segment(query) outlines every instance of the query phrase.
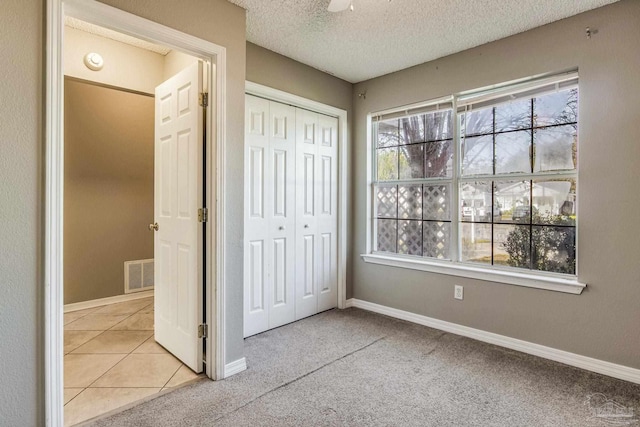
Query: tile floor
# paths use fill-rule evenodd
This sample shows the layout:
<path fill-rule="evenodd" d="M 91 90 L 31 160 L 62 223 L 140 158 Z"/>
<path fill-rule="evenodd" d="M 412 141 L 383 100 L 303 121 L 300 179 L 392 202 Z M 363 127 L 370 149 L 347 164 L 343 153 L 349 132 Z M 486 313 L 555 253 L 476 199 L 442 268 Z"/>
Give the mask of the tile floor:
<path fill-rule="evenodd" d="M 156 342 L 153 337 L 153 320 L 154 314 L 153 297 L 141 299 L 83 310 L 65 313 L 64 318 L 64 408 L 65 426 L 70 426 L 179 385 L 199 377 Z"/>

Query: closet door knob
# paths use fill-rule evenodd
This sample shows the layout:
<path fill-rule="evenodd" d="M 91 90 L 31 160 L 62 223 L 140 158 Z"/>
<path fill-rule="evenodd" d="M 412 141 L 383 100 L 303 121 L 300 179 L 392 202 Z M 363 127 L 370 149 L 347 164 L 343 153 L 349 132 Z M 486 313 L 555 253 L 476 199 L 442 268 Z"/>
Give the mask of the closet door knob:
<path fill-rule="evenodd" d="M 279 226 L 279 228 L 277 229 L 281 230 L 285 230 L 285 227 L 283 226 Z"/>
<path fill-rule="evenodd" d="M 151 231 L 158 231 L 159 228 L 158 223 L 153 223 L 155 224 L 149 224 L 148 228 L 150 232 Z"/>
<path fill-rule="evenodd" d="M 309 224 L 305 224 L 304 227 L 305 229 L 309 228 Z"/>

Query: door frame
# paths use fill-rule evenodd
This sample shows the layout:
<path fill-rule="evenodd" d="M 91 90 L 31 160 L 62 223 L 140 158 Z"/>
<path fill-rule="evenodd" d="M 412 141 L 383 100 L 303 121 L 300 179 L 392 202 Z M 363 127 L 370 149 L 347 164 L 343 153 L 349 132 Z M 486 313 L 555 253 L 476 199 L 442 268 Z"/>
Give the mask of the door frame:
<path fill-rule="evenodd" d="M 93 0 L 46 0 L 46 103 L 45 107 L 44 246 L 44 279 L 43 324 L 44 330 L 45 426 L 55 427 L 63 425 L 63 211 L 64 173 L 64 92 L 63 49 L 64 15 L 70 16 L 142 39 L 172 47 L 206 61 L 217 69 L 215 73 L 209 72 L 207 85 L 210 96 L 210 104 L 216 107 L 207 109 L 206 122 L 206 162 L 205 179 L 208 179 L 207 196 L 210 220 L 205 232 L 207 257 L 203 263 L 207 273 L 204 278 L 206 319 L 210 331 L 206 346 L 206 375 L 213 379 L 224 379 L 225 353 L 224 320 L 225 303 L 224 294 L 224 209 L 225 195 L 223 191 L 225 167 L 226 115 L 226 48 Z"/>
<path fill-rule="evenodd" d="M 346 279 L 347 257 L 347 161 L 348 119 L 346 110 L 331 106 L 250 81 L 245 81 L 245 93 L 251 95 L 286 104 L 334 117 L 338 119 L 338 247 L 338 309 L 346 309 Z"/>

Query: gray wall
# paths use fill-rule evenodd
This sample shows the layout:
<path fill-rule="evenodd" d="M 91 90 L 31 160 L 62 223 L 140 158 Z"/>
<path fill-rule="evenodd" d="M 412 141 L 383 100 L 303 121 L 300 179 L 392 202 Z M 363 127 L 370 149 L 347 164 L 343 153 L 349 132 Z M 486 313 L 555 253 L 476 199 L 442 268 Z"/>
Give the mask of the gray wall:
<path fill-rule="evenodd" d="M 147 227 L 154 219 L 154 97 L 65 78 L 65 84 L 64 235 L 64 303 L 68 304 L 124 294 L 124 261 L 154 258 L 154 237 Z"/>
<path fill-rule="evenodd" d="M 140 0 L 133 2 L 126 0 L 102 0 L 102 2 L 178 30 L 226 47 L 227 59 L 227 90 L 226 165 L 225 186 L 226 220 L 225 226 L 226 238 L 225 254 L 226 284 L 225 290 L 226 306 L 225 317 L 226 347 L 226 362 L 231 362 L 243 357 L 243 308 L 242 258 L 243 196 L 241 191 L 237 191 L 238 183 L 243 182 L 244 97 L 245 75 L 245 51 L 246 44 L 245 27 L 246 19 L 245 10 L 224 0 L 190 0 L 178 3 L 173 0 Z"/>
<path fill-rule="evenodd" d="M 352 97 L 353 85 L 348 82 L 254 44 L 247 41 L 246 54 L 246 80 L 280 90 L 335 107 L 347 110 L 349 120 L 351 119 Z"/>
<path fill-rule="evenodd" d="M 354 191 L 352 275 L 350 291 L 355 297 L 639 368 L 640 345 L 638 335 L 640 290 L 638 261 L 640 223 L 633 220 L 640 209 L 640 194 L 632 190 L 640 175 L 635 163 L 640 153 L 637 128 L 640 88 L 638 47 L 640 43 L 640 2 L 629 0 L 592 12 L 434 62 L 358 85 L 353 93 L 368 89 L 366 101 L 354 96 L 353 185 Z M 365 113 L 524 76 L 577 66 L 581 74 L 580 185 L 580 276 L 591 285 L 583 295 L 576 296 L 362 264 L 358 256 L 364 249 L 364 205 L 365 161 L 359 157 L 365 154 Z M 43 426 L 43 355 L 42 318 L 43 168 L 44 2 L 4 0 L 0 23 L 0 70 L 0 99 L 11 100 L 0 107 L 0 249 L 0 352 L 2 383 L 0 390 L 0 418 L 5 425 Z M 245 63 L 245 11 L 222 0 L 188 0 L 177 5 L 173 0 L 103 0 L 115 6 L 226 47 L 228 84 L 227 222 L 227 361 L 242 357 L 242 193 L 232 190 L 243 180 L 242 163 Z M 452 283 L 466 284 L 465 301 L 453 305 Z M 590 41 L 584 38 L 585 25 L 600 30 Z"/>
<path fill-rule="evenodd" d="M 42 270 L 41 266 L 43 202 L 42 196 L 43 122 L 43 1 L 3 0 L 0 16 L 0 68 L 2 75 L 0 84 L 0 131 L 0 362 L 0 424 L 10 426 L 30 426 L 43 425 L 43 337 L 40 331 L 43 307 L 42 302 Z"/>
<path fill-rule="evenodd" d="M 640 221 L 636 221 L 636 212 L 640 212 L 640 194 L 634 187 L 640 180 L 640 128 L 638 124 L 640 105 L 640 1 L 626 0 L 505 39 L 402 71 L 357 84 L 354 92 L 353 189 L 354 199 L 350 294 L 356 298 L 640 369 L 640 308 L 640 238 Z M 579 66 L 580 83 L 579 164 L 579 245 L 578 249 L 579 279 L 589 286 L 580 296 L 368 264 L 357 255 L 365 252 L 366 136 L 366 113 L 538 74 L 565 70 Z M 453 300 L 453 284 L 465 285 L 465 297 L 463 302 Z M 585 35 L 586 26 L 599 30 L 590 40 Z M 366 100 L 358 99 L 356 94 L 367 90 Z"/>

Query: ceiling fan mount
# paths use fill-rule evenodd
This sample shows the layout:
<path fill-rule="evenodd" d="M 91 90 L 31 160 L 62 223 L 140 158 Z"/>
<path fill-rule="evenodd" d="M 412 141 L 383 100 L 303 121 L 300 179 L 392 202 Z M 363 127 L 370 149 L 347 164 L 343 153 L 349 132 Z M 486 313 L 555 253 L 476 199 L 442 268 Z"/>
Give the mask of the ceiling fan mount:
<path fill-rule="evenodd" d="M 336 13 L 337 12 L 341 12 L 348 9 L 353 10 L 353 4 L 352 0 L 331 0 L 328 7 L 328 11 Z"/>
<path fill-rule="evenodd" d="M 354 10 L 353 1 L 354 0 L 331 0 L 328 7 L 328 11 L 336 13 L 336 12 L 340 12 L 344 11 L 348 9 L 352 11 Z M 387 1 L 391 2 L 391 0 Z"/>

